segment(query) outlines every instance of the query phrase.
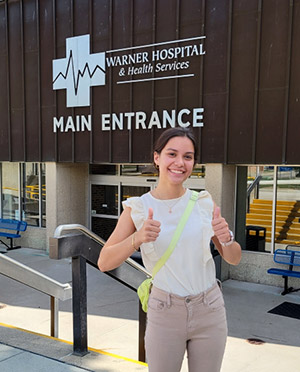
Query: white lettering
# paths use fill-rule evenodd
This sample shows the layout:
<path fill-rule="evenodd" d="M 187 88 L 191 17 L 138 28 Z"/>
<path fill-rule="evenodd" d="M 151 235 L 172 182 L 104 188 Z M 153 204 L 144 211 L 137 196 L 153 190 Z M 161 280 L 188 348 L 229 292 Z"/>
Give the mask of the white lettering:
<path fill-rule="evenodd" d="M 203 44 L 200 44 L 200 55 L 205 55 L 206 53 L 207 52 L 203 50 Z"/>
<path fill-rule="evenodd" d="M 187 53 L 186 56 L 189 57 L 190 55 L 190 51 L 192 47 L 190 44 L 189 46 L 183 47 L 185 48 Z"/>
<path fill-rule="evenodd" d="M 91 119 L 91 115 L 89 114 L 87 118 L 83 115 L 81 115 L 81 131 L 85 131 L 86 130 L 91 131 L 92 123 Z"/>
<path fill-rule="evenodd" d="M 127 129 L 131 130 L 132 117 L 134 117 L 135 113 L 133 112 L 127 112 L 129 113 L 125 113 L 124 116 L 128 118 L 127 125 Z"/>
<path fill-rule="evenodd" d="M 180 47 L 176 47 L 175 50 L 175 57 L 176 59 L 181 52 L 181 49 L 183 48 Z"/>
<path fill-rule="evenodd" d="M 199 55 L 199 52 L 197 46 L 198 45 L 194 45 L 191 53 L 191 56 L 195 55 Z"/>
<path fill-rule="evenodd" d="M 114 56 L 116 57 L 108 57 L 106 58 L 106 62 L 108 67 L 121 65 L 120 57 L 118 56 Z"/>
<path fill-rule="evenodd" d="M 110 114 L 102 114 L 102 130 L 105 131 L 110 130 Z"/>
<path fill-rule="evenodd" d="M 106 59 L 106 63 L 108 67 L 111 67 L 120 66 L 132 64 L 139 63 L 149 62 L 148 56 L 148 52 L 141 52 L 132 54 L 127 54 L 120 56 L 115 56 L 107 57 Z"/>
<path fill-rule="evenodd" d="M 169 110 L 164 110 L 160 113 L 156 111 L 150 112 L 147 116 L 147 113 L 142 111 L 121 113 L 103 114 L 101 116 L 101 127 L 102 131 L 119 130 L 127 129 L 128 130 L 136 129 L 137 130 L 141 129 L 146 130 L 155 127 L 159 129 L 165 129 L 169 127 L 173 128 L 178 125 L 185 128 L 191 125 L 196 128 L 202 127 L 204 126 L 203 119 L 204 108 L 196 108 L 191 109 L 184 108 L 177 112 L 175 109 L 168 111 Z M 57 118 L 53 116 L 53 132 L 69 132 L 67 131 L 78 132 L 91 131 L 92 125 L 92 117 L 90 113 L 88 116 L 80 115 Z"/>
<path fill-rule="evenodd" d="M 167 122 L 168 122 L 170 126 L 174 128 L 175 127 L 176 119 L 176 111 L 174 110 L 171 111 L 171 117 L 169 114 L 167 110 L 163 110 L 163 128 L 166 128 L 167 126 Z"/>
<path fill-rule="evenodd" d="M 203 117 L 202 112 L 203 114 L 204 110 L 203 108 L 196 108 L 194 109 L 193 110 L 193 127 L 203 127 L 204 123 L 202 121 Z"/>
<path fill-rule="evenodd" d="M 135 128 L 138 129 L 139 129 L 139 125 L 140 127 L 141 125 L 142 129 L 146 129 L 146 125 L 145 123 L 146 117 L 146 113 L 141 111 L 137 112 L 136 113 L 136 117 Z"/>
<path fill-rule="evenodd" d="M 152 51 L 152 61 L 159 61 L 160 59 L 160 51 L 156 50 L 158 51 Z"/>
<path fill-rule="evenodd" d="M 128 55 L 123 55 L 122 58 L 122 65 L 125 65 L 126 63 L 126 65 L 130 63 L 129 61 L 128 63 Z"/>
<path fill-rule="evenodd" d="M 156 128 L 161 128 L 161 125 L 159 117 L 157 111 L 153 111 L 151 117 L 149 121 L 148 129 L 152 129 L 152 128 L 154 125 L 158 127 Z"/>
<path fill-rule="evenodd" d="M 190 124 L 190 122 L 188 121 L 184 123 L 182 120 L 182 116 L 185 114 L 188 115 L 190 114 L 190 110 L 186 109 L 183 109 L 179 111 L 177 119 L 178 121 L 179 126 L 184 127 L 184 128 L 189 126 Z"/>
<path fill-rule="evenodd" d="M 57 130 L 58 127 L 62 133 L 63 132 L 64 126 L 64 118 L 62 117 L 59 118 L 59 121 L 55 116 L 53 119 L 53 130 L 56 134 Z"/>
<path fill-rule="evenodd" d="M 74 124 L 73 118 L 70 115 L 67 120 L 66 127 L 65 125 L 65 129 L 64 131 L 66 132 L 70 130 L 72 130 L 74 133 L 76 130 Z"/>
<path fill-rule="evenodd" d="M 113 113 L 112 116 L 112 130 L 115 130 L 117 126 L 120 130 L 123 130 L 123 113 L 120 113 L 119 119 L 117 115 L 118 114 Z"/>

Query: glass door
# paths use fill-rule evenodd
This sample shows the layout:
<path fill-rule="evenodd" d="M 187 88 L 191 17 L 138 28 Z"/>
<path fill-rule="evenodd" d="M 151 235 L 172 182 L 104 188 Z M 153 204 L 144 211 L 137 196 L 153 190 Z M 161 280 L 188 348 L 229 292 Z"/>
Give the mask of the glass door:
<path fill-rule="evenodd" d="M 118 219 L 123 210 L 122 203 L 125 200 L 130 197 L 139 196 L 151 190 L 157 182 L 153 178 L 149 183 L 149 179 L 135 179 L 135 177 L 128 179 L 128 177 L 109 177 L 93 176 L 90 186 L 90 193 L 91 207 L 90 222 L 91 230 L 105 240 L 107 240 L 117 224 Z"/>

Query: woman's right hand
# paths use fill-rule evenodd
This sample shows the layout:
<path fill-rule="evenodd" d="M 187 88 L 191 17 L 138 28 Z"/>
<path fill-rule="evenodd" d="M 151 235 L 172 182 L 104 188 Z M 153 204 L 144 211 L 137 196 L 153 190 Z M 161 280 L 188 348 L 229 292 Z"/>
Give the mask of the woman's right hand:
<path fill-rule="evenodd" d="M 153 209 L 149 207 L 148 217 L 145 221 L 141 229 L 136 232 L 136 239 L 139 243 L 139 244 L 151 242 L 155 241 L 159 235 L 161 223 L 158 221 L 153 219 Z"/>

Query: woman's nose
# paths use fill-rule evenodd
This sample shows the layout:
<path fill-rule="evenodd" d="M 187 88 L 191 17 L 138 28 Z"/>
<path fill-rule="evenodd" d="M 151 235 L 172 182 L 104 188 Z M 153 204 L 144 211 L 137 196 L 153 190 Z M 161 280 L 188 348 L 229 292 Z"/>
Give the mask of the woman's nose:
<path fill-rule="evenodd" d="M 183 166 L 184 165 L 184 161 L 183 157 L 179 156 L 177 156 L 175 162 L 175 164 L 179 166 Z"/>

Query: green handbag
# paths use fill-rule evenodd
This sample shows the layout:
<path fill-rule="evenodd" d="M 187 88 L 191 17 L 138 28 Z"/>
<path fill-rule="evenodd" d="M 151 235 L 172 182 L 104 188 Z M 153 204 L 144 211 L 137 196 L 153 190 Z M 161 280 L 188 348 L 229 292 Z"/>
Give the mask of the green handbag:
<path fill-rule="evenodd" d="M 152 277 L 145 280 L 141 283 L 137 290 L 137 293 L 141 303 L 143 311 L 147 313 L 148 307 L 148 301 L 151 289 L 152 284 L 154 277 L 161 268 L 166 262 L 170 256 L 173 251 L 182 232 L 185 225 L 198 197 L 198 192 L 193 191 L 188 204 L 178 224 L 172 239 L 167 249 L 163 255 L 156 264 L 153 270 Z"/>

